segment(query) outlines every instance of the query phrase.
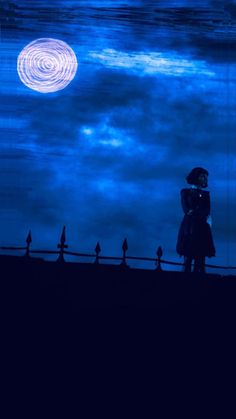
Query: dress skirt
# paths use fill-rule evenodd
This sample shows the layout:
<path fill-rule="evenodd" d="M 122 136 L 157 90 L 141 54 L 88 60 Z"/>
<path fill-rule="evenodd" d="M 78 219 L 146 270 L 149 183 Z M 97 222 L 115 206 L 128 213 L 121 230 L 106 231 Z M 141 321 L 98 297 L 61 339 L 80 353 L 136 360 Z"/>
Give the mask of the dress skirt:
<path fill-rule="evenodd" d="M 185 215 L 180 226 L 177 240 L 177 244 L 176 249 L 178 254 L 182 256 L 182 255 L 192 257 L 200 256 L 201 257 L 205 256 L 210 257 L 215 256 L 215 248 L 214 244 L 210 225 L 207 222 L 205 216 L 201 216 L 189 214 L 190 215 Z"/>

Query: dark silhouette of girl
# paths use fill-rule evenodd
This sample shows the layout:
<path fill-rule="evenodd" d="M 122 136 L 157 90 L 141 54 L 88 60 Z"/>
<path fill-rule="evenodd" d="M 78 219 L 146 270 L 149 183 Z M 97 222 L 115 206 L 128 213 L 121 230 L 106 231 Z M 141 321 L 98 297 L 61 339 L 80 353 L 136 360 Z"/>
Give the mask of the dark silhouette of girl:
<path fill-rule="evenodd" d="M 206 169 L 199 167 L 195 167 L 186 178 L 187 182 L 192 187 L 181 189 L 181 201 L 183 210 L 185 214 L 179 230 L 176 249 L 178 254 L 184 257 L 184 272 L 191 272 L 192 261 L 194 261 L 194 272 L 205 272 L 205 256 L 210 257 L 215 256 L 215 247 L 213 241 L 211 230 L 210 205 L 210 192 L 204 190 L 208 185 L 208 172 Z"/>

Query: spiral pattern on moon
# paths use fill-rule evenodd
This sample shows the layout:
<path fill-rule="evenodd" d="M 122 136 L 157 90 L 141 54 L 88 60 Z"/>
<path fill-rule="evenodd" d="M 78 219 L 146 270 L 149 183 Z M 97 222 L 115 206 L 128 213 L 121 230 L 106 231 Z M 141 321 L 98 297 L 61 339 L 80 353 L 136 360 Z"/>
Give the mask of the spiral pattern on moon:
<path fill-rule="evenodd" d="M 42 93 L 49 93 L 64 89 L 74 78 L 77 70 L 78 65 L 76 55 L 70 46 L 63 41 L 50 38 L 40 38 L 26 45 L 20 53 L 17 60 L 17 68 L 18 74 L 22 82 L 29 88 Z"/>

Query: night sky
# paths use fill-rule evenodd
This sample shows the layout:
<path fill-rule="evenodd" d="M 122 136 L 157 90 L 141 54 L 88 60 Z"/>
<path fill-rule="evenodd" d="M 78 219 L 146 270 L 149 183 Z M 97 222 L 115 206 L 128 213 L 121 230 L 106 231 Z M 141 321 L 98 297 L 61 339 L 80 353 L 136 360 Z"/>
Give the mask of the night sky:
<path fill-rule="evenodd" d="M 236 120 L 235 116 L 236 102 L 236 1 L 182 0 L 177 1 L 123 0 L 75 1 L 21 0 L 16 2 L 1 1 L 1 40 L 0 161 L 0 245 L 22 245 L 30 228 L 33 236 L 32 248 L 56 249 L 63 224 L 67 229 L 67 239 L 70 251 L 92 252 L 99 239 L 103 254 L 120 256 L 122 240 L 127 237 L 129 246 L 128 255 L 155 257 L 157 246 L 162 245 L 165 259 L 182 262 L 175 250 L 178 228 L 183 216 L 180 200 L 180 189 L 186 186 L 185 177 L 194 166 L 202 166 L 208 169 L 212 208 L 213 234 L 217 253 L 215 258 L 207 259 L 207 263 L 236 266 L 236 185 L 235 180 L 236 158 Z M 39 38 L 55 38 L 66 42 L 75 52 L 78 62 L 78 68 L 75 78 L 66 88 L 55 93 L 41 93 L 30 89 L 21 82 L 17 72 L 17 58 L 24 46 Z M 144 262 L 141 266 L 152 267 Z"/>

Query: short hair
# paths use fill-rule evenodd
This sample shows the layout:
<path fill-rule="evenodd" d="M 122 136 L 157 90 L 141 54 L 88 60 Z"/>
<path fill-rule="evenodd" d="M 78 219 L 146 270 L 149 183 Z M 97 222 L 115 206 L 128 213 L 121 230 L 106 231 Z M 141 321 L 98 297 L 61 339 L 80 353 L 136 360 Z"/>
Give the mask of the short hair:
<path fill-rule="evenodd" d="M 186 179 L 188 184 L 195 185 L 198 183 L 198 179 L 201 174 L 204 174 L 208 176 L 208 174 L 209 174 L 207 170 L 201 167 L 196 167 L 191 170 L 191 172 L 187 175 Z"/>

